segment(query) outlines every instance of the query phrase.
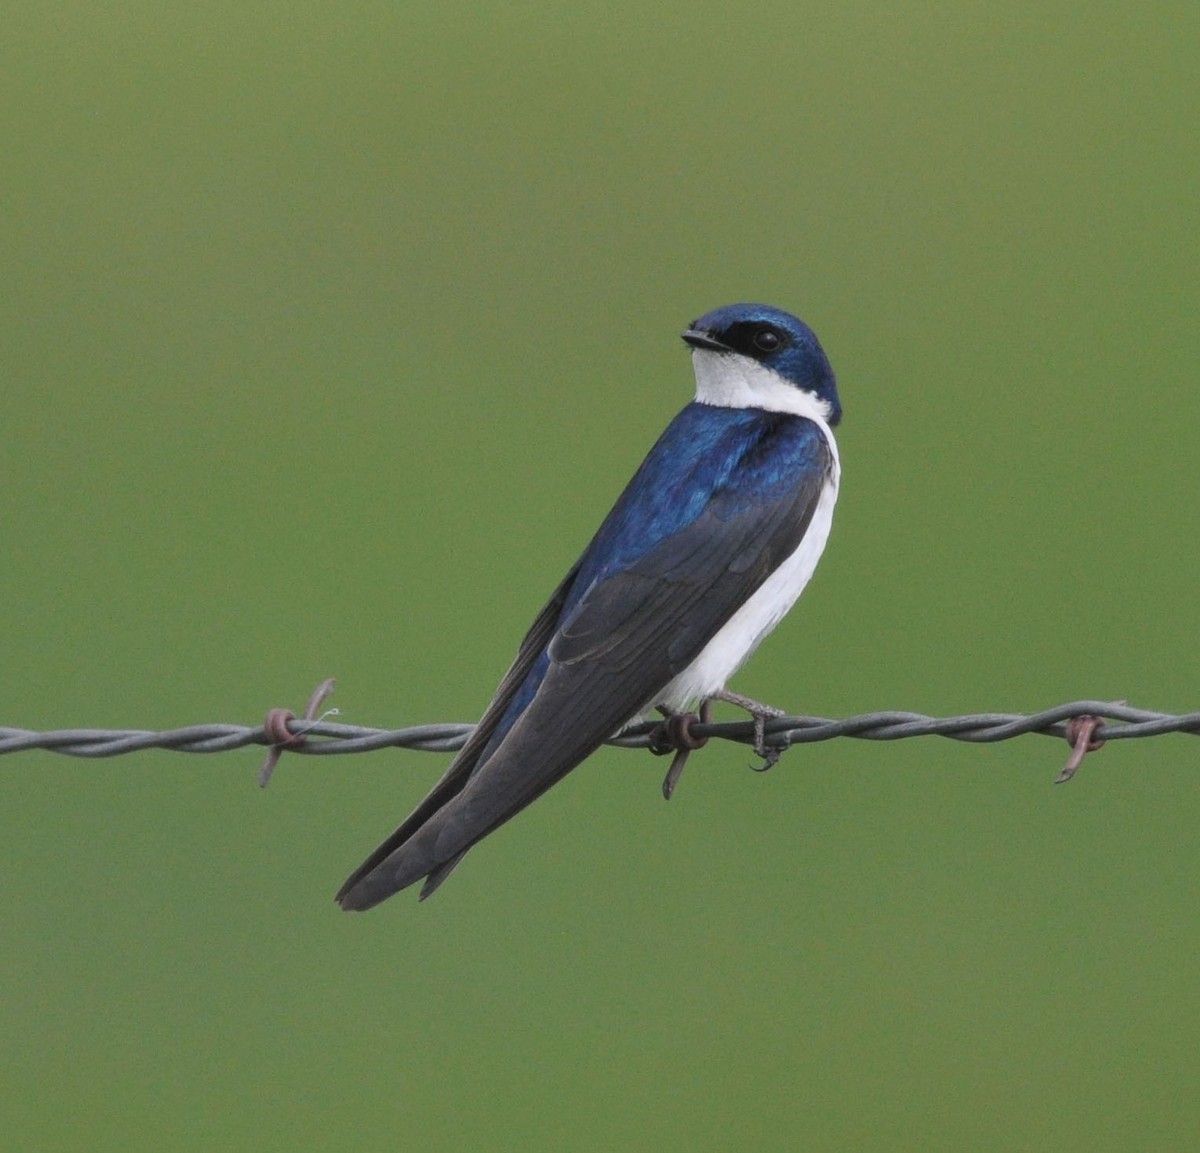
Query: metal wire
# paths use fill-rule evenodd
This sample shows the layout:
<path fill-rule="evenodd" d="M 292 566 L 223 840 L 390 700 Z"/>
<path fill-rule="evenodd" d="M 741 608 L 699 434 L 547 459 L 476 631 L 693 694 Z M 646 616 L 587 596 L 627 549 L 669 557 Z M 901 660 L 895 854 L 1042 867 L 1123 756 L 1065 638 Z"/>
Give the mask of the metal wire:
<path fill-rule="evenodd" d="M 1123 703 L 1082 700 L 1068 703 L 1031 714 L 988 713 L 941 717 L 898 711 L 878 711 L 838 720 L 811 716 L 784 716 L 766 721 L 766 746 L 779 748 L 846 737 L 868 740 L 894 740 L 922 736 L 937 736 L 973 743 L 992 743 L 1031 733 L 1069 740 L 1068 723 L 1075 717 L 1095 716 L 1103 721 L 1090 732 L 1093 745 L 1110 740 L 1156 736 L 1174 732 L 1200 735 L 1200 712 L 1176 715 L 1130 707 Z M 39 749 L 76 757 L 104 758 L 153 748 L 192 753 L 219 753 L 252 745 L 265 746 L 279 743 L 260 726 L 204 724 L 165 731 L 74 729 L 40 732 L 0 726 L 0 755 Z M 474 726 L 462 723 L 431 724 L 390 730 L 335 723 L 325 720 L 288 719 L 286 730 L 304 742 L 288 745 L 288 751 L 303 755 L 338 755 L 395 747 L 433 752 L 453 752 L 462 746 Z M 693 736 L 754 744 L 754 725 L 749 721 L 692 725 Z M 625 748 L 648 748 L 654 721 L 630 727 L 608 743 Z"/>

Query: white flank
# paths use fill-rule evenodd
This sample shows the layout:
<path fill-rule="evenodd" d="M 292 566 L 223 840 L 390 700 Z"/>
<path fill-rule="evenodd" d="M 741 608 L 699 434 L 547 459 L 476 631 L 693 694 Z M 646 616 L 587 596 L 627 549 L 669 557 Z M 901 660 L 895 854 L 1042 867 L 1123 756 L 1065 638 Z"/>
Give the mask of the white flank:
<path fill-rule="evenodd" d="M 837 446 L 827 422 L 830 406 L 813 394 L 800 389 L 783 378 L 746 357 L 698 349 L 693 352 L 699 402 L 725 407 L 762 409 L 804 416 L 818 425 L 832 452 L 832 468 L 804 537 L 794 551 L 724 625 L 689 666 L 676 676 L 652 702 L 680 710 L 723 689 L 728 681 L 791 608 L 811 578 L 829 537 L 840 481 L 840 462 Z"/>

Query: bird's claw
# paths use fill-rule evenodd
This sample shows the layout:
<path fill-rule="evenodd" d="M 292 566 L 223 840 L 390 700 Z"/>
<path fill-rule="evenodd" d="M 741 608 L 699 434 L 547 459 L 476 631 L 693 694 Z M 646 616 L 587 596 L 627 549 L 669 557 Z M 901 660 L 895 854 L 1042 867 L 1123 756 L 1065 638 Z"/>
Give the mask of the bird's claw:
<path fill-rule="evenodd" d="M 751 770 L 757 773 L 764 773 L 773 768 L 779 761 L 784 750 L 778 747 L 766 747 L 760 748 L 755 746 L 755 754 L 762 758 L 762 763 L 750 766 Z"/>
<path fill-rule="evenodd" d="M 753 722 L 754 752 L 764 762 L 760 765 L 750 767 L 757 772 L 766 772 L 777 764 L 786 746 L 767 745 L 765 725 L 768 720 L 778 718 L 786 715 L 785 711 L 736 693 L 724 691 L 714 694 L 713 698 L 739 707 L 749 714 Z"/>

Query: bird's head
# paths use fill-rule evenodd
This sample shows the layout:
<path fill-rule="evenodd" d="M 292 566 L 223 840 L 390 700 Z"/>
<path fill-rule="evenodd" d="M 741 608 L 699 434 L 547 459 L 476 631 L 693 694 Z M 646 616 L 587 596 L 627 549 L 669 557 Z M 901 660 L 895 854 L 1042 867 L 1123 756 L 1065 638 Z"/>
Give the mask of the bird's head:
<path fill-rule="evenodd" d="M 820 417 L 833 427 L 840 421 L 841 409 L 834 372 L 815 334 L 804 322 L 784 311 L 762 304 L 734 304 L 713 310 L 693 322 L 681 336 L 692 349 L 699 402 L 727 407 L 754 408 Z"/>

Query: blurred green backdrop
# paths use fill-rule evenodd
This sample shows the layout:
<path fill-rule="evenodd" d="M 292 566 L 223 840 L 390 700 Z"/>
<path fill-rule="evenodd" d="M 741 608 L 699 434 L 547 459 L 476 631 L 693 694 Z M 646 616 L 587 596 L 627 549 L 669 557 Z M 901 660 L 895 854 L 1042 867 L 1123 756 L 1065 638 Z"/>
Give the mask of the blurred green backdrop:
<path fill-rule="evenodd" d="M 392 725 L 476 717 L 534 613 L 693 384 L 678 330 L 713 305 L 758 298 L 800 312 L 820 333 L 842 381 L 844 489 L 830 547 L 810 591 L 734 687 L 803 712 L 1030 710 L 1084 695 L 1179 711 L 1200 707 L 1196 622 L 1199 11 L 1193 4 L 764 4 L 352 3 L 6 5 L 0 63 L 3 307 L 0 311 L 0 723 L 28 727 L 167 727 L 208 720 L 253 721 L 336 674 L 342 720 Z M 1067 749 L 1038 737 L 985 748 L 934 740 L 806 746 L 758 778 L 744 749 L 714 745 L 695 759 L 670 807 L 659 798 L 662 761 L 608 749 L 482 847 L 427 906 L 405 894 L 364 918 L 340 915 L 330 898 L 343 877 L 441 773 L 446 758 L 408 752 L 285 762 L 269 792 L 255 789 L 256 751 L 207 758 L 151 753 L 92 764 L 38 753 L 0 763 L 4 933 L 0 937 L 0 1141 L 11 1150 L 250 1149 L 1193 1149 L 1200 1126 L 1199 756 L 1190 737 L 1111 744 L 1067 787 L 1050 787 Z"/>

